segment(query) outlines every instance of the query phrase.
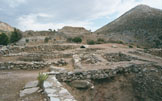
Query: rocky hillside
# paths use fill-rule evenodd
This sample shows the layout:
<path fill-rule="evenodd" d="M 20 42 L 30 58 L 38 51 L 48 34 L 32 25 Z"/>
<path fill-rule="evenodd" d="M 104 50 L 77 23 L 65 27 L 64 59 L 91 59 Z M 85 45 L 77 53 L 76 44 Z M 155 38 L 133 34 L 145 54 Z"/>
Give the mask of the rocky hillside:
<path fill-rule="evenodd" d="M 58 30 L 58 32 L 65 33 L 63 34 L 70 35 L 75 35 L 73 36 L 77 35 L 81 35 L 86 33 L 90 33 L 91 32 L 86 29 L 82 27 L 76 27 L 66 26 L 64 27 L 63 28 Z"/>
<path fill-rule="evenodd" d="M 159 48 L 157 47 L 162 47 L 162 10 L 157 9 L 144 5 L 139 5 L 124 14 L 120 17 L 114 21 L 97 30 L 95 33 L 96 33 L 99 35 L 103 35 L 105 38 L 105 35 L 107 39 L 115 41 L 122 41 L 126 43 L 133 44 L 140 46 L 149 47 L 154 47 Z"/>
<path fill-rule="evenodd" d="M 14 31 L 14 28 L 9 25 L 6 23 L 0 21 L 0 32 L 9 32 Z"/>

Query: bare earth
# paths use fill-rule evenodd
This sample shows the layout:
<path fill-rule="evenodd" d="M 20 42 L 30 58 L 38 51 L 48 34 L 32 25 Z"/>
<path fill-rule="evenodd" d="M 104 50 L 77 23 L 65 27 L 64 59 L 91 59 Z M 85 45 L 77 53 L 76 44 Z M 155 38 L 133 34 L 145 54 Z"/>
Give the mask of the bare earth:
<path fill-rule="evenodd" d="M 20 70 L 2 70 L 4 71 L 0 71 L 0 101 L 42 101 L 44 100 L 44 96 L 40 93 L 36 93 L 25 97 L 24 98 L 20 98 L 19 95 L 20 90 L 22 89 L 27 82 L 34 80 L 36 80 L 39 72 L 42 72 L 43 70 L 26 71 Z"/>

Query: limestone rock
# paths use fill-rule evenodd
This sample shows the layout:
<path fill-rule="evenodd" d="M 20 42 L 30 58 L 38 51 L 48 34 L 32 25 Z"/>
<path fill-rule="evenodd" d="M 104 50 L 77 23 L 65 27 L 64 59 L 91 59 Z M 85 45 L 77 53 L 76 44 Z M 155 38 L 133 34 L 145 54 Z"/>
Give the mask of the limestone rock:
<path fill-rule="evenodd" d="M 27 83 L 24 88 L 26 89 L 27 88 L 31 88 L 39 86 L 38 85 L 38 81 L 36 80 L 37 81 L 32 81 Z"/>
<path fill-rule="evenodd" d="M 60 99 L 59 98 L 51 97 L 50 96 L 50 101 L 60 101 Z"/>
<path fill-rule="evenodd" d="M 36 88 L 31 88 L 25 89 L 21 91 L 20 92 L 20 97 L 23 97 L 30 94 L 34 93 L 39 90 L 39 87 L 34 87 Z"/>
<path fill-rule="evenodd" d="M 52 66 L 50 66 L 50 71 L 61 72 L 67 71 L 63 68 Z"/>
<path fill-rule="evenodd" d="M 79 89 L 85 89 L 90 87 L 91 85 L 91 83 L 89 81 L 85 80 L 76 80 L 74 81 L 73 81 L 69 84 L 72 86 Z"/>

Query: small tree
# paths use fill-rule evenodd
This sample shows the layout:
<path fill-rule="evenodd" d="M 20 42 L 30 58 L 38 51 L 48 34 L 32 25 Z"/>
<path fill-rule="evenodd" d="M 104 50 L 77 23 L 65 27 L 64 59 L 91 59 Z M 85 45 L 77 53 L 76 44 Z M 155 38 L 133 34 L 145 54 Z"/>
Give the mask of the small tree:
<path fill-rule="evenodd" d="M 29 41 L 29 39 L 28 39 L 25 40 L 27 44 Z"/>
<path fill-rule="evenodd" d="M 44 42 L 44 43 L 48 43 L 50 39 L 49 37 L 45 37 Z"/>
<path fill-rule="evenodd" d="M 90 45 L 94 45 L 95 43 L 95 41 L 93 40 L 87 40 L 87 44 Z"/>
<path fill-rule="evenodd" d="M 101 38 L 99 38 L 99 40 L 98 38 L 96 43 L 99 44 L 105 43 L 105 40 Z"/>
<path fill-rule="evenodd" d="M 76 43 L 81 43 L 82 41 L 81 37 L 75 37 L 71 40 Z"/>
<path fill-rule="evenodd" d="M 52 29 L 47 29 L 51 32 L 52 32 Z"/>
<path fill-rule="evenodd" d="M 9 39 L 7 35 L 5 33 L 1 33 L 3 34 L 0 34 L 0 45 L 7 45 L 9 43 Z"/>
<path fill-rule="evenodd" d="M 22 36 L 20 32 L 21 31 L 19 31 L 15 28 L 11 35 L 10 39 L 10 43 L 14 43 L 18 41 L 22 38 Z"/>

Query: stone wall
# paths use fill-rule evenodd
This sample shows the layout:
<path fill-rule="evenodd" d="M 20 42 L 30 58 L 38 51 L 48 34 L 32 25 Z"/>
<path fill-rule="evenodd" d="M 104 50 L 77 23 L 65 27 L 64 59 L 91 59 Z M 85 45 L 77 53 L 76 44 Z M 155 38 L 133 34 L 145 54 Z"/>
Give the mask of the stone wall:
<path fill-rule="evenodd" d="M 3 55 L 11 53 L 27 52 L 48 52 L 57 51 L 61 51 L 69 49 L 72 49 L 80 47 L 79 45 L 41 45 L 37 46 L 10 46 L 9 48 L 9 46 L 4 49 L 1 49 L 0 51 L 0 55 Z"/>
<path fill-rule="evenodd" d="M 103 69 L 83 71 L 66 72 L 62 73 L 56 74 L 56 77 L 59 81 L 64 82 L 70 82 L 74 80 L 78 80 L 93 79 L 101 79 L 110 78 L 120 74 L 131 73 L 135 73 L 146 72 L 151 71 L 158 72 L 158 70 L 162 71 L 162 67 L 156 66 L 152 64 L 134 64 L 130 65 L 126 67 L 119 67 L 112 69 Z M 158 67 L 160 68 L 147 68 L 148 66 Z"/>
<path fill-rule="evenodd" d="M 34 63 L 28 62 L 3 62 L 5 63 L 0 62 L 0 70 L 15 69 L 21 69 L 28 70 L 37 69 L 41 69 L 49 66 L 50 64 L 42 62 L 32 62 Z"/>
<path fill-rule="evenodd" d="M 151 49 L 147 50 L 147 49 L 143 51 L 145 52 L 159 57 L 162 57 L 162 49 Z"/>

